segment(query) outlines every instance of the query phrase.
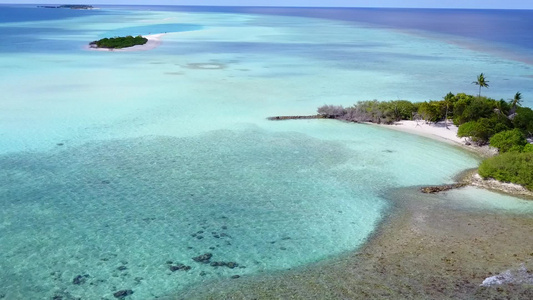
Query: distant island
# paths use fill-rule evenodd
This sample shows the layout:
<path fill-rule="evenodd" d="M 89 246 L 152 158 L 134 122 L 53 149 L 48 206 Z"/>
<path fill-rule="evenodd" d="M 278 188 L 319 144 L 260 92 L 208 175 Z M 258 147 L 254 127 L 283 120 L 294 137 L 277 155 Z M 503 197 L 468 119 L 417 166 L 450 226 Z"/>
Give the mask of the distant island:
<path fill-rule="evenodd" d="M 139 45 L 145 45 L 148 41 L 148 39 L 139 35 L 140 36 L 133 37 L 132 35 L 124 37 L 105 38 L 92 42 L 88 45 L 92 48 L 118 49 L 127 48 Z"/>
<path fill-rule="evenodd" d="M 60 9 L 72 9 L 85 10 L 94 9 L 94 7 L 90 5 L 62 5 L 58 6 L 38 6 L 39 8 L 43 8 Z"/>

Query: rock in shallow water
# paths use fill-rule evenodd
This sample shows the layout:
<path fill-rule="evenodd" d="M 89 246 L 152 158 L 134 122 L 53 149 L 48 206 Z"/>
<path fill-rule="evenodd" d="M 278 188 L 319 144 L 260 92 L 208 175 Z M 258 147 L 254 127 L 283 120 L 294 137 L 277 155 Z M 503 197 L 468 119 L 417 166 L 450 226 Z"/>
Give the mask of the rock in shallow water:
<path fill-rule="evenodd" d="M 83 275 L 79 275 L 74 278 L 72 282 L 72 283 L 76 285 L 80 285 L 86 283 L 88 277 L 90 276 L 87 274 Z"/>
<path fill-rule="evenodd" d="M 118 291 L 113 294 L 115 298 L 122 299 L 123 299 L 128 296 L 133 294 L 134 293 L 133 290 L 128 289 L 126 290 L 122 290 Z"/>
<path fill-rule="evenodd" d="M 170 265 L 169 268 L 172 272 L 179 271 L 179 270 L 188 271 L 192 268 L 190 267 L 180 263 L 175 264 L 177 265 Z"/>
<path fill-rule="evenodd" d="M 193 257 L 193 260 L 197 262 L 205 263 L 205 264 L 209 263 L 210 259 L 211 259 L 212 255 L 211 253 L 205 253 L 205 254 L 195 257 Z"/>

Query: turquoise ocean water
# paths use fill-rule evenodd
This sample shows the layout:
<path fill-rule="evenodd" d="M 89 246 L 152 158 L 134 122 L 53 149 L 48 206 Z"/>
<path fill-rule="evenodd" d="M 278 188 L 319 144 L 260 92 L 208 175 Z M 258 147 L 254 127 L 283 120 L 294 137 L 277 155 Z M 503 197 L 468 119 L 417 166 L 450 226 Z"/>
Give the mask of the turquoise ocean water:
<path fill-rule="evenodd" d="M 0 299 L 72 299 L 113 299 L 113 292 L 131 288 L 131 299 L 154 299 L 206 281 L 284 270 L 323 260 L 360 247 L 387 213 L 390 201 L 384 196 L 390 188 L 447 183 L 460 171 L 477 166 L 479 159 L 450 145 L 377 127 L 324 120 L 268 122 L 266 116 L 312 114 L 322 104 L 352 104 L 359 100 L 440 100 L 447 92 L 477 92 L 471 82 L 483 71 L 492 84 L 483 94 L 505 100 L 521 90 L 526 105 L 532 106 L 533 74 L 525 51 L 502 51 L 510 45 L 501 40 L 494 48 L 471 47 L 472 37 L 437 30 L 423 31 L 332 17 L 325 13 L 289 13 L 236 9 L 204 9 L 157 7 L 111 7 L 90 11 L 43 9 L 27 6 L 0 6 L 0 32 L 9 42 L 0 44 L 0 252 Z M 95 52 L 84 49 L 90 41 L 107 36 L 168 32 L 159 48 L 141 52 Z M 453 195 L 458 199 L 489 199 L 465 206 L 528 210 L 530 206 L 515 199 L 469 188 Z M 210 262 L 236 262 L 219 267 L 192 259 L 211 252 Z"/>

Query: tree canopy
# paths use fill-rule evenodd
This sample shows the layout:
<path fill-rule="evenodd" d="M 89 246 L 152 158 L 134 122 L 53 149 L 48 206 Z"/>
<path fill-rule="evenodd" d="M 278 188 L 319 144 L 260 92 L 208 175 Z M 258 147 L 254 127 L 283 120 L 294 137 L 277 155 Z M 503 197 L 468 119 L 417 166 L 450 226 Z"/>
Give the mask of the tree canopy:
<path fill-rule="evenodd" d="M 148 39 L 139 35 L 140 36 L 133 37 L 132 35 L 124 37 L 104 38 L 97 41 L 90 42 L 91 47 L 105 48 L 112 49 L 117 49 L 126 48 L 138 45 L 143 45 L 147 43 Z"/>

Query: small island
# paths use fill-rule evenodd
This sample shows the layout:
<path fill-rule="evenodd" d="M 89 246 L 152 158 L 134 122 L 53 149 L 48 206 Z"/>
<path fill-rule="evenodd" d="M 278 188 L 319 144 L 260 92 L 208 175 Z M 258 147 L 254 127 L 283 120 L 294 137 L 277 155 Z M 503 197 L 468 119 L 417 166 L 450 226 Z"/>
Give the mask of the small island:
<path fill-rule="evenodd" d="M 83 10 L 87 10 L 94 9 L 94 7 L 90 5 L 67 5 L 53 6 L 47 5 L 49 6 L 39 6 L 37 7 L 42 8 L 61 9 L 72 9 Z"/>
<path fill-rule="evenodd" d="M 92 42 L 88 45 L 92 48 L 103 48 L 112 50 L 113 49 L 120 49 L 127 48 L 140 45 L 145 45 L 148 41 L 148 39 L 139 35 L 140 36 L 133 37 L 132 35 L 124 37 L 105 38 Z"/>

